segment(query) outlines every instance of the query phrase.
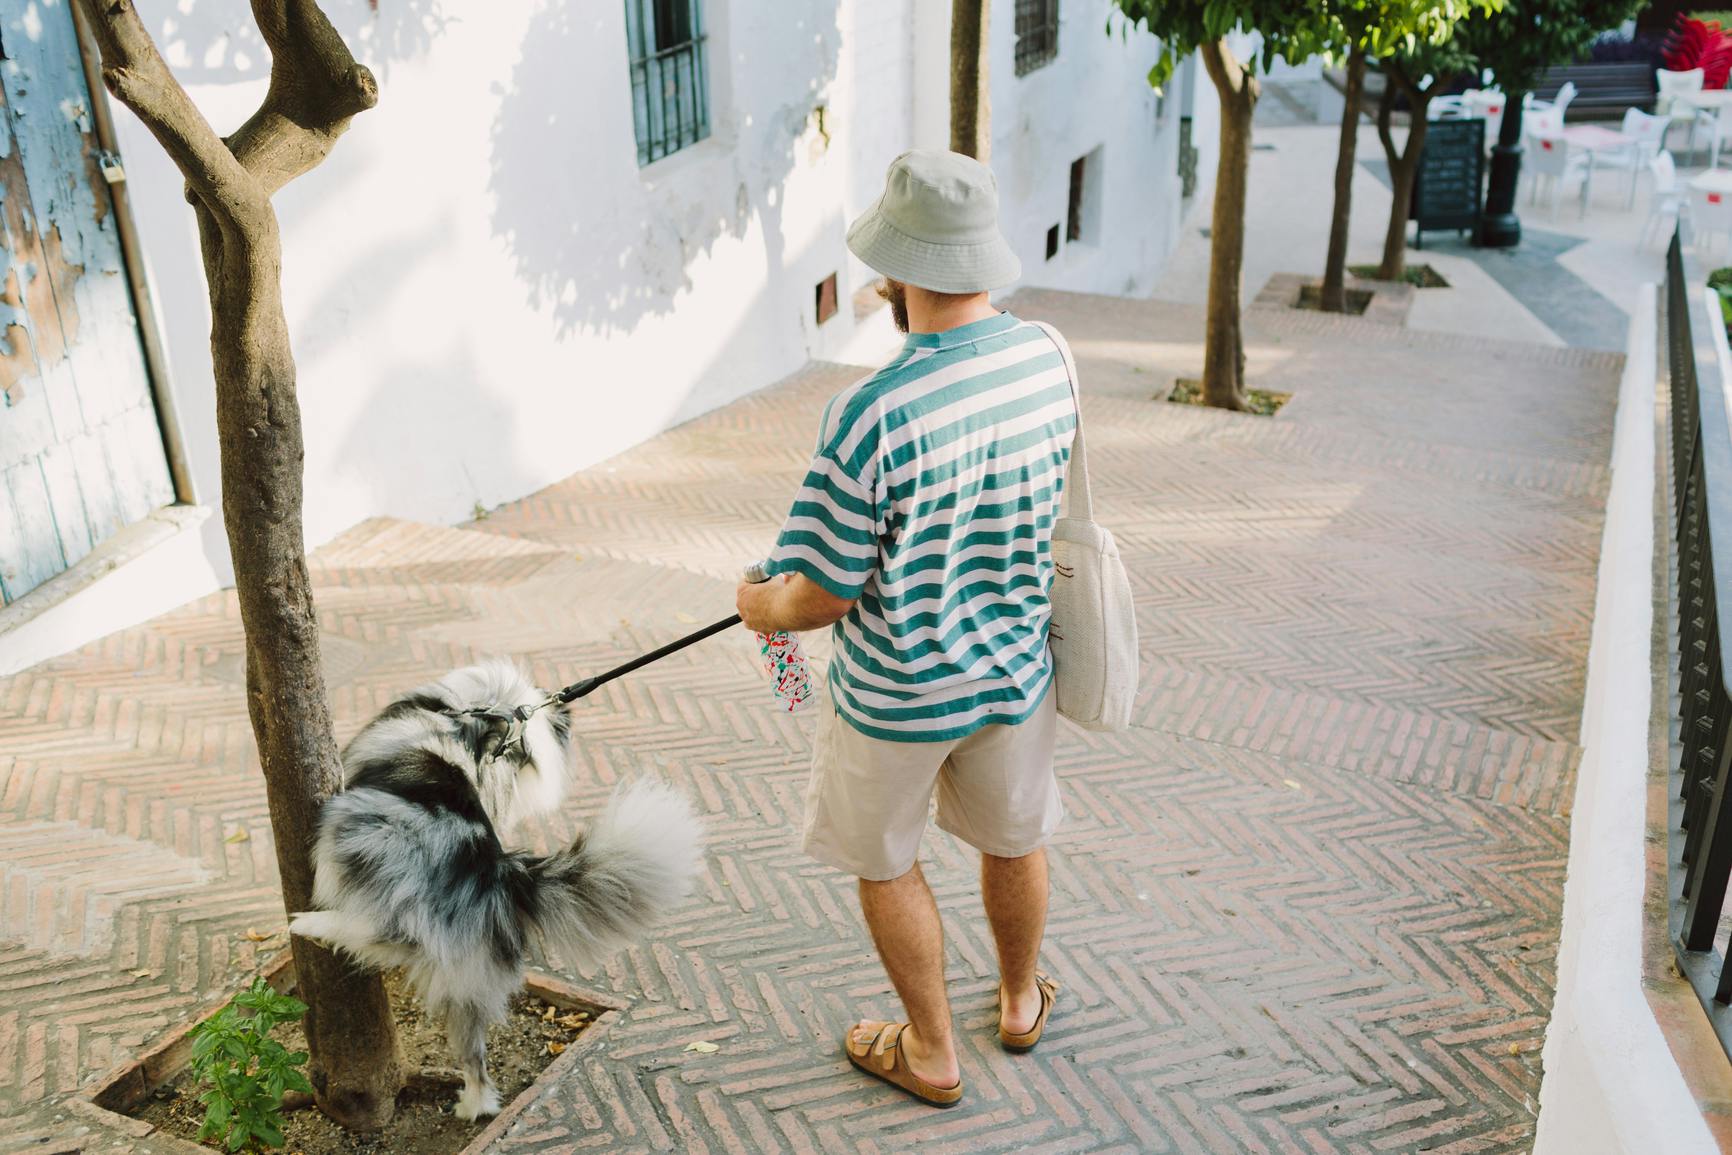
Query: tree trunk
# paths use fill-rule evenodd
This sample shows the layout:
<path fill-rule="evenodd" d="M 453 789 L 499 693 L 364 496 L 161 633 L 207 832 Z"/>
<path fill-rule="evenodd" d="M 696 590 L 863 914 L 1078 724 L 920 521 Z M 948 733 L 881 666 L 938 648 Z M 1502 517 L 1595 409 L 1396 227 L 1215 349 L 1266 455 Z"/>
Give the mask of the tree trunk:
<path fill-rule="evenodd" d="M 1436 82 L 1428 83 L 1423 90 L 1411 84 L 1398 65 L 1392 62 L 1386 69 L 1390 78 L 1380 103 L 1378 129 L 1390 171 L 1393 198 L 1378 276 L 1379 280 L 1398 281 L 1404 279 L 1407 228 L 1415 179 L 1428 125 L 1427 110 Z M 1406 93 L 1410 110 L 1410 126 L 1404 148 L 1397 150 L 1390 125 L 1396 91 Z"/>
<path fill-rule="evenodd" d="M 248 709 L 261 759 L 286 911 L 312 910 L 312 851 L 320 806 L 341 785 L 341 769 L 321 666 L 318 622 L 305 561 L 302 517 L 303 443 L 294 365 L 281 298 L 281 253 L 273 215 L 266 235 L 226 238 L 201 209 L 201 242 L 210 276 L 211 332 L 225 521 L 246 639 Z M 300 993 L 309 1008 L 304 1024 L 311 1060 L 309 1074 L 319 1106 L 334 1119 L 359 1131 L 389 1122 L 402 1081 L 401 1060 L 382 976 L 356 969 L 309 939 L 292 941 Z"/>
<path fill-rule="evenodd" d="M 340 785 L 340 767 L 320 664 L 318 623 L 304 557 L 302 514 L 303 446 L 293 361 L 282 303 L 280 237 L 270 193 L 321 162 L 354 114 L 376 103 L 376 82 L 354 60 L 313 0 L 253 0 L 253 13 L 272 55 L 272 79 L 263 106 L 226 141 L 217 137 L 171 74 L 128 0 L 82 0 L 84 16 L 101 50 L 104 81 L 157 138 L 181 171 L 197 218 L 213 319 L 211 337 L 225 519 L 246 643 L 248 707 L 264 775 L 287 912 L 311 908 L 312 852 L 319 806 Z M 298 938 L 293 943 L 317 1104 L 338 1123 L 359 1130 L 375 1129 L 391 1119 L 403 1072 L 382 978 L 359 972 L 316 945 Z"/>
<path fill-rule="evenodd" d="M 1362 49 L 1354 46 L 1347 59 L 1345 87 L 1345 108 L 1342 116 L 1335 176 L 1333 212 L 1320 303 L 1323 312 L 1346 312 L 1345 280 L 1351 204 L 1351 192 L 1366 59 Z"/>
<path fill-rule="evenodd" d="M 990 0 L 953 0 L 951 34 L 950 121 L 950 149 L 986 163 L 990 160 L 991 129 L 990 118 L 989 49 Z"/>
<path fill-rule="evenodd" d="M 1207 304 L 1203 383 L 1204 404 L 1234 410 L 1248 410 L 1244 389 L 1244 359 L 1241 327 L 1240 282 L 1242 273 L 1247 182 L 1251 148 L 1251 120 L 1258 92 L 1256 79 L 1238 64 L 1224 40 L 1203 45 L 1200 52 L 1218 95 L 1221 110 L 1220 147 L 1212 214 L 1210 268 Z"/>

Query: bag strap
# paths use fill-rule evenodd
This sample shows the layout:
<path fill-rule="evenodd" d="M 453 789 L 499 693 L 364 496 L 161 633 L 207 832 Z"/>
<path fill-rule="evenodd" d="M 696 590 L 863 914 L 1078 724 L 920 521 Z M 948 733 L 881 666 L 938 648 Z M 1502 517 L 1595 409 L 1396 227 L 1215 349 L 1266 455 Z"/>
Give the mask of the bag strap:
<path fill-rule="evenodd" d="M 1033 321 L 1053 343 L 1062 356 L 1075 407 L 1076 416 L 1070 468 L 1063 500 L 1063 516 L 1077 518 L 1087 521 L 1093 521 L 1092 494 L 1086 458 L 1083 424 L 1075 363 L 1068 345 L 1050 324 L 1040 321 Z"/>

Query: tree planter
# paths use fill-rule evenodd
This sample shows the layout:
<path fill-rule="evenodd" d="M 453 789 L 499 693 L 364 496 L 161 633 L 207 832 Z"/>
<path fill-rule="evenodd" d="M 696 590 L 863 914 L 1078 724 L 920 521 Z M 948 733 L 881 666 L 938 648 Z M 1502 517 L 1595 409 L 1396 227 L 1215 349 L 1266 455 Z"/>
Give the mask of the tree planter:
<path fill-rule="evenodd" d="M 1419 290 L 1451 287 L 1447 279 L 1432 266 L 1424 263 L 1406 265 L 1402 282 L 1410 285 Z M 1350 266 L 1348 271 L 1359 281 L 1375 281 L 1381 284 L 1385 283 L 1377 275 L 1381 268 L 1374 264 Z"/>
<path fill-rule="evenodd" d="M 113 1071 L 67 1104 L 72 1112 L 109 1131 L 134 1138 L 149 1137 L 152 1150 L 208 1155 L 216 1148 L 198 1145 L 133 1116 L 162 1088 L 181 1076 L 191 1062 L 192 1030 L 227 1004 L 228 997 L 162 1038 L 139 1057 Z M 567 1075 L 597 1044 L 627 1004 L 611 996 L 577 987 L 545 973 L 529 972 L 525 982 L 525 992 L 549 1005 L 588 1013 L 591 1023 L 491 1120 L 461 1148 L 459 1155 L 477 1155 L 487 1149 L 544 1090 Z M 292 954 L 286 952 L 263 971 L 267 982 L 277 991 L 288 992 L 297 985 Z"/>
<path fill-rule="evenodd" d="M 1247 407 L 1243 412 L 1249 415 L 1261 417 L 1273 417 L 1292 399 L 1292 393 L 1246 388 Z M 1166 395 L 1166 400 L 1171 403 L 1203 407 L 1202 384 L 1198 378 L 1182 377 L 1176 379 L 1172 388 Z"/>
<path fill-rule="evenodd" d="M 1350 305 L 1357 301 L 1364 302 L 1357 315 L 1365 321 L 1398 327 L 1405 325 L 1416 291 L 1413 285 L 1403 282 L 1389 282 L 1348 277 L 1347 288 Z M 1268 307 L 1317 309 L 1318 279 L 1295 273 L 1278 273 L 1271 276 L 1252 302 L 1255 307 Z M 1353 312 L 1336 316 L 1355 316 Z"/>

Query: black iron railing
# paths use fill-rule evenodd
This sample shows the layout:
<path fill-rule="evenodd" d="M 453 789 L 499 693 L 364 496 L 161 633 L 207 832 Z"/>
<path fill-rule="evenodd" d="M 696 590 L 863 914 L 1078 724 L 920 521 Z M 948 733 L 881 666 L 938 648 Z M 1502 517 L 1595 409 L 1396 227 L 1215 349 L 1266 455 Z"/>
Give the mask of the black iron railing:
<path fill-rule="evenodd" d="M 1732 864 L 1732 743 L 1727 740 L 1732 708 L 1724 661 L 1732 646 L 1719 606 L 1732 600 L 1732 442 L 1715 332 L 1720 317 L 1708 314 L 1703 281 L 1687 270 L 1682 246 L 1675 235 L 1668 256 L 1666 303 L 1675 534 L 1678 696 L 1673 737 L 1678 754 L 1670 829 L 1671 899 L 1670 930 L 1680 966 L 1695 987 L 1724 1045 L 1732 1042 L 1732 969 L 1725 966 L 1727 945 L 1720 931 Z"/>

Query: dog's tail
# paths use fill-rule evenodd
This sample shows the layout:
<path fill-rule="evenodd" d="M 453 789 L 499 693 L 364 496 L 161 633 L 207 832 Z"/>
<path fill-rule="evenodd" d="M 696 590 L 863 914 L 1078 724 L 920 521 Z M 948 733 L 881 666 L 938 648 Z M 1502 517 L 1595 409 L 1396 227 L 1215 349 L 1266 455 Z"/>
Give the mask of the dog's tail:
<path fill-rule="evenodd" d="M 580 964 L 597 964 L 618 948 L 640 939 L 663 912 L 688 893 L 701 864 L 702 827 L 687 798 L 658 781 L 643 779 L 617 790 L 605 811 L 564 852 L 526 860 L 531 886 L 527 912 L 530 923 L 546 944 Z"/>

